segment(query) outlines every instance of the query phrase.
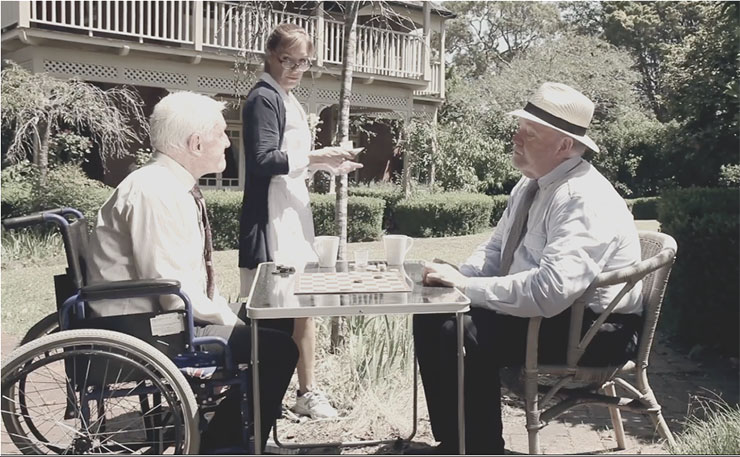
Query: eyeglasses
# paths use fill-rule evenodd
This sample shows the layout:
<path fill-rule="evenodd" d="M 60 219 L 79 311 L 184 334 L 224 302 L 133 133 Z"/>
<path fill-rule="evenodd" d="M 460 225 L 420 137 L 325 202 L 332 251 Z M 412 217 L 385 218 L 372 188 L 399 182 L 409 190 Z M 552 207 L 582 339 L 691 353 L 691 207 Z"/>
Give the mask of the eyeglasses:
<path fill-rule="evenodd" d="M 308 70 L 312 65 L 311 61 L 307 59 L 301 59 L 296 62 L 289 58 L 280 59 L 281 67 L 286 70 L 298 70 L 304 72 Z"/>

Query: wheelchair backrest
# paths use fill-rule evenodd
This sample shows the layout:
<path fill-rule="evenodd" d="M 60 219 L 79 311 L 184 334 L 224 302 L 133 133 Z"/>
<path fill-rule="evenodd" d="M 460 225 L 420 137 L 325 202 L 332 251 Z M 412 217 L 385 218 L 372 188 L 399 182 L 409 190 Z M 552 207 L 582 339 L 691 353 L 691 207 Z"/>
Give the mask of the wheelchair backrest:
<path fill-rule="evenodd" d="M 86 261 L 85 257 L 88 245 L 88 230 L 87 221 L 82 217 L 69 224 L 66 230 L 62 230 L 62 234 L 67 261 L 67 274 L 69 279 L 74 286 L 76 290 L 86 285 L 87 281 L 86 277 L 87 271 Z"/>

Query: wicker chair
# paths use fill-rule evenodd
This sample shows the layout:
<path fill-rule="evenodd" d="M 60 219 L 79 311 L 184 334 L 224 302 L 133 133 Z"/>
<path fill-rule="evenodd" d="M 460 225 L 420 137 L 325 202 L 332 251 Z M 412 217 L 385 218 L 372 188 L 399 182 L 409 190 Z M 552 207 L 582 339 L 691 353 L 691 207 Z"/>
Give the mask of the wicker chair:
<path fill-rule="evenodd" d="M 625 439 L 620 409 L 649 415 L 662 438 L 673 444 L 673 437 L 661 413 L 661 408 L 648 384 L 647 371 L 649 357 L 664 293 L 677 248 L 676 241 L 670 236 L 659 232 L 639 231 L 642 261 L 633 267 L 601 274 L 595 279 L 588 291 L 598 287 L 624 283 L 623 289 L 581 339 L 581 326 L 586 303 L 578 299 L 572 307 L 566 365 L 538 365 L 538 335 L 542 318 L 532 318 L 529 323 L 525 363 L 522 376 L 530 454 L 540 454 L 540 446 L 538 433 L 548 422 L 573 407 L 584 404 L 598 404 L 609 408 L 619 449 L 625 449 Z M 645 321 L 639 337 L 638 350 L 635 358 L 620 366 L 598 367 L 581 367 L 577 365 L 587 346 L 603 322 L 624 294 L 637 284 L 641 279 Z M 539 405 L 545 405 L 554 398 L 561 400 L 553 406 L 543 410 Z M 635 385 L 626 381 L 623 376 L 629 374 L 634 375 Z M 616 396 L 616 385 L 625 392 L 626 397 Z"/>

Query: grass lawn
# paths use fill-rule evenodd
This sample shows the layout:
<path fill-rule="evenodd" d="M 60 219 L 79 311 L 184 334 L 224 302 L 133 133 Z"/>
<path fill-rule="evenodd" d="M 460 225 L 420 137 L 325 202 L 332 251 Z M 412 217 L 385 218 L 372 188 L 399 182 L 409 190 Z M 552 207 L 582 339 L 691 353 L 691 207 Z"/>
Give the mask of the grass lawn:
<path fill-rule="evenodd" d="M 14 264 L 4 265 L 1 276 L 2 322 L 2 333 L 21 337 L 32 325 L 56 309 L 53 287 L 53 275 L 64 273 L 65 261 L 64 257 L 55 257 L 51 259 L 42 259 L 19 266 Z M 430 260 L 436 257 L 458 263 L 463 261 L 474 248 L 490 236 L 490 231 L 466 236 L 439 238 L 416 238 L 408 256 L 409 259 Z M 237 266 L 237 250 L 215 252 L 215 259 L 218 284 L 222 294 L 228 298 L 236 298 L 239 288 L 239 274 Z M 384 259 L 384 253 L 382 241 L 373 242 L 350 243 L 348 247 L 348 258 L 352 259 L 355 250 L 367 250 L 371 259 Z M 636 221 L 638 229 L 655 230 L 659 227 L 658 221 Z"/>

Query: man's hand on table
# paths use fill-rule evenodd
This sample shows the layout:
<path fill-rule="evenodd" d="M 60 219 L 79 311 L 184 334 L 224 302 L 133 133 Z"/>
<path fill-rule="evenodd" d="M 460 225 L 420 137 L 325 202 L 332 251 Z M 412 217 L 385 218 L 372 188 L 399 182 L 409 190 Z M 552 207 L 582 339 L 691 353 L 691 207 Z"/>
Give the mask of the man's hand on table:
<path fill-rule="evenodd" d="M 448 264 L 432 263 L 427 263 L 422 273 L 422 280 L 425 285 L 434 286 L 456 287 L 459 289 L 463 290 L 467 284 L 468 278 L 460 273 L 454 266 Z"/>

